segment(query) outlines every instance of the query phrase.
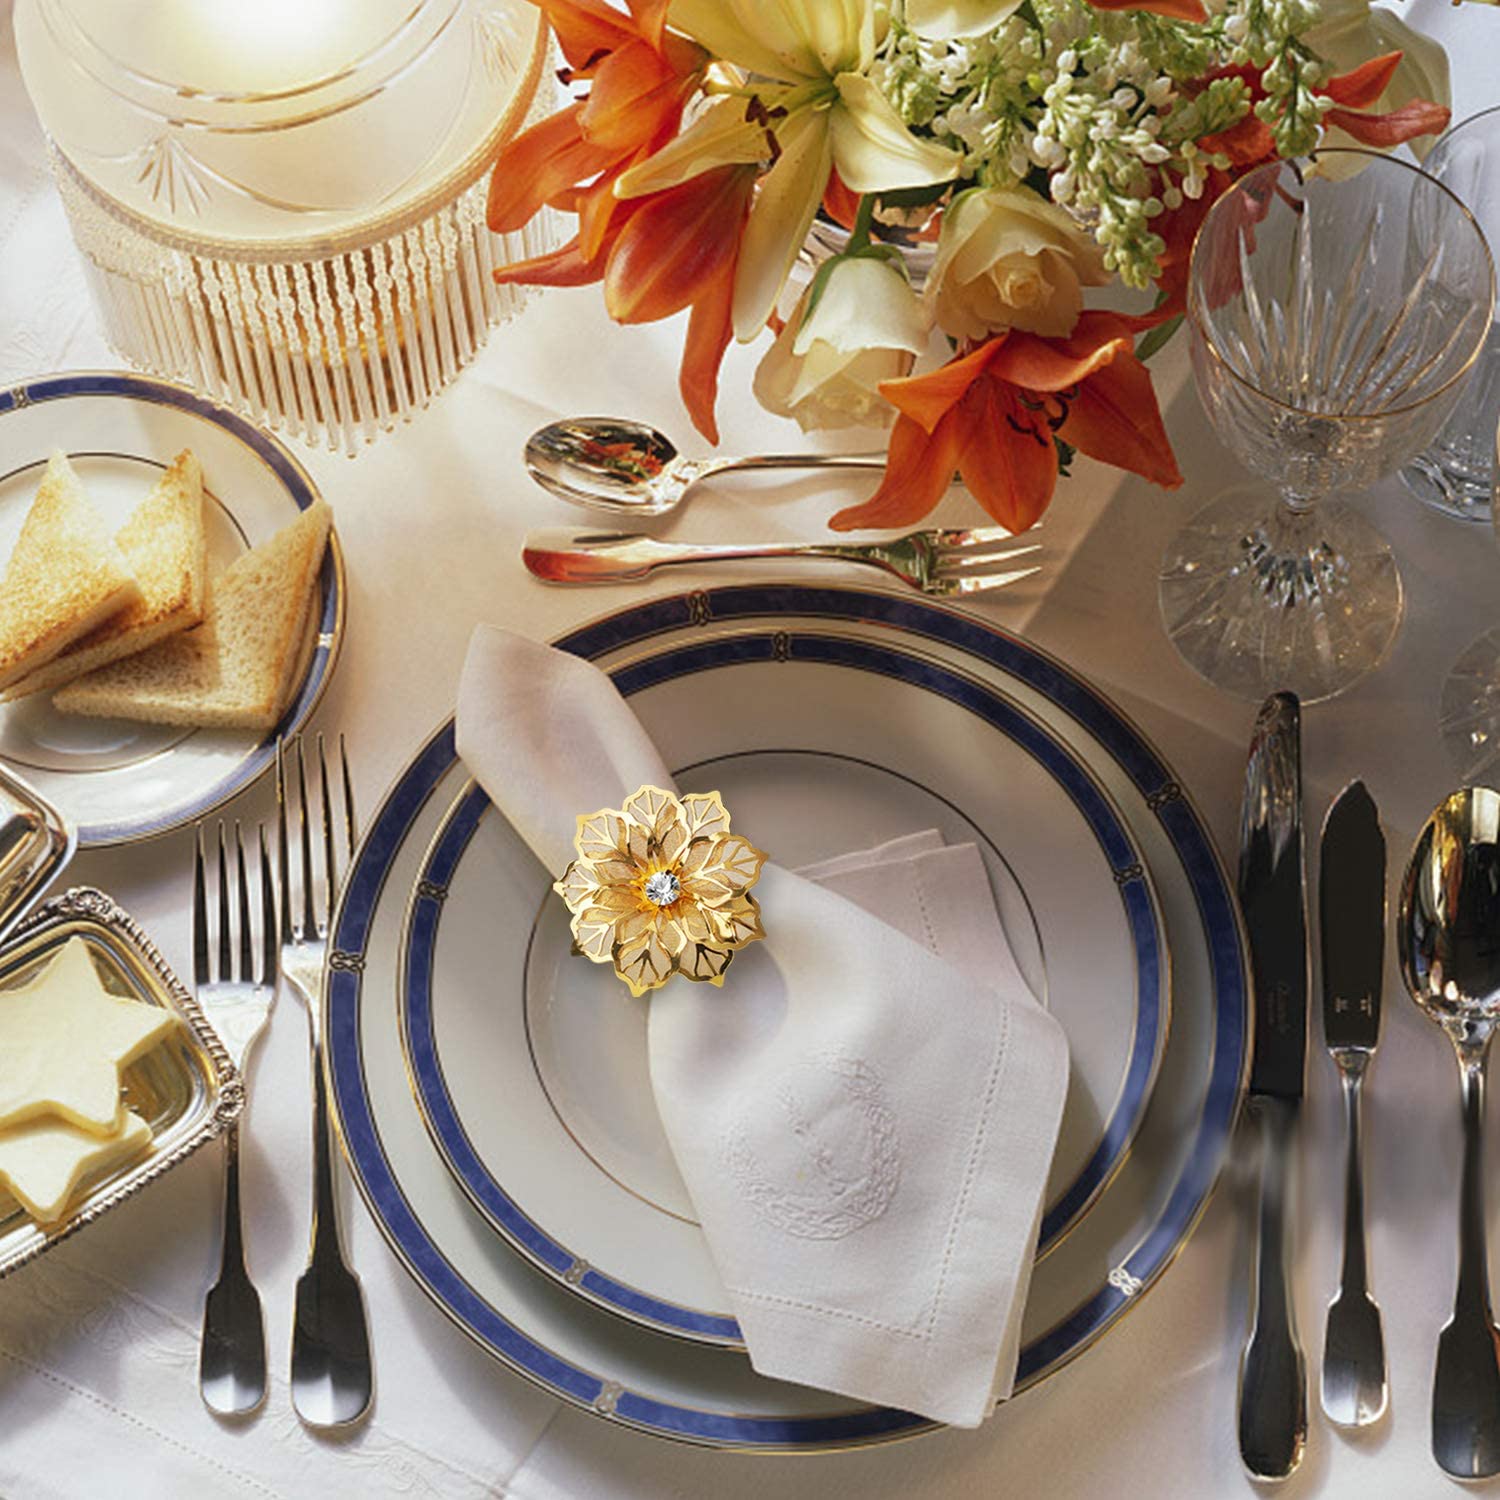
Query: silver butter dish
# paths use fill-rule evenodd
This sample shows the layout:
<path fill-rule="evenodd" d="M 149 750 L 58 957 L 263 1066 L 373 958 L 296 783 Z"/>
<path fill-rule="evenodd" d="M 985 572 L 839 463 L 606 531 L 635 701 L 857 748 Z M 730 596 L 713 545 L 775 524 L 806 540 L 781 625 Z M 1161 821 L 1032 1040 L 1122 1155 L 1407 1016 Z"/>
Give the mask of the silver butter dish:
<path fill-rule="evenodd" d="M 31 910 L 74 853 L 77 836 L 64 817 L 22 779 L 0 766 L 0 1006 L 8 991 L 26 983 L 74 937 L 83 940 L 106 991 L 172 1011 L 180 1021 L 171 1034 L 121 1071 L 123 1102 L 150 1126 L 153 1139 L 141 1155 L 98 1168 L 77 1185 L 70 1213 L 56 1224 L 42 1226 L 0 1185 L 0 1278 L 19 1267 L 134 1194 L 222 1131 L 239 1115 L 244 1103 L 243 1085 L 226 1051 L 190 995 L 141 928 L 107 894 L 92 888 L 75 888 Z"/>
<path fill-rule="evenodd" d="M 115 994 L 170 1009 L 182 1022 L 171 1035 L 121 1071 L 124 1103 L 150 1125 L 153 1139 L 145 1153 L 82 1181 L 68 1216 L 45 1228 L 34 1221 L 5 1189 L 0 1187 L 0 1278 L 11 1272 L 123 1202 L 224 1130 L 244 1106 L 244 1085 L 219 1039 L 204 1019 L 196 1003 L 141 928 L 106 893 L 87 887 L 73 889 L 46 902 L 17 926 L 0 955 L 0 1005 L 5 991 L 25 982 L 75 936 L 87 943 L 104 987 Z"/>

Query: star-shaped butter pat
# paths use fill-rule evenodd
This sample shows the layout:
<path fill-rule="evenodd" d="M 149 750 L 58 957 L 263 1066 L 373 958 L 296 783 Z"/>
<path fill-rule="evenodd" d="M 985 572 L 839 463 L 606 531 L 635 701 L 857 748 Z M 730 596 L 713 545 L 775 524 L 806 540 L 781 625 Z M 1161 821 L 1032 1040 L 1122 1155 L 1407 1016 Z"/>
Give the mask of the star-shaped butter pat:
<path fill-rule="evenodd" d="M 63 1216 L 77 1186 L 84 1176 L 102 1171 L 142 1153 L 153 1137 L 149 1124 L 134 1112 L 124 1111 L 122 1128 L 115 1134 L 104 1138 L 55 1117 L 42 1117 L 0 1130 L 0 1183 L 6 1186 L 36 1220 L 49 1225 Z"/>
<path fill-rule="evenodd" d="M 0 1129 L 39 1117 L 60 1117 L 97 1135 L 114 1133 L 120 1126 L 120 1070 L 158 1042 L 178 1024 L 175 1015 L 165 1008 L 111 995 L 104 987 L 83 939 L 71 938 L 56 957 L 23 987 L 0 993 Z"/>

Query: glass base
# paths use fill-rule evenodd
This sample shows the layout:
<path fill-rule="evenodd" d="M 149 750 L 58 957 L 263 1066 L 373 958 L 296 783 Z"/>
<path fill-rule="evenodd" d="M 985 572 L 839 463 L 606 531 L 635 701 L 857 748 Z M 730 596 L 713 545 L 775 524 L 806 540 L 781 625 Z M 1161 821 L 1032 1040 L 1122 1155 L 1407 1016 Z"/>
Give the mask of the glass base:
<path fill-rule="evenodd" d="M 1197 513 L 1166 549 L 1159 578 L 1159 603 L 1166 632 L 1184 659 L 1216 688 L 1253 701 L 1286 689 L 1308 704 L 1336 696 L 1384 660 L 1395 638 L 1403 611 L 1402 587 L 1390 546 L 1372 524 L 1344 505 L 1326 502 L 1303 514 L 1292 513 L 1269 487 L 1245 484 L 1225 492 Z"/>
<path fill-rule="evenodd" d="M 1468 647 L 1453 666 L 1443 686 L 1439 714 L 1439 731 L 1451 762 L 1462 784 L 1496 784 L 1500 779 L 1500 629 L 1494 629 L 1479 638 Z"/>
<path fill-rule="evenodd" d="M 1401 472 L 1401 477 L 1407 489 L 1416 497 L 1433 508 L 1455 518 L 1484 523 L 1491 521 L 1491 483 L 1487 475 L 1484 479 L 1471 478 L 1445 467 L 1427 454 L 1422 454 L 1410 462 Z"/>

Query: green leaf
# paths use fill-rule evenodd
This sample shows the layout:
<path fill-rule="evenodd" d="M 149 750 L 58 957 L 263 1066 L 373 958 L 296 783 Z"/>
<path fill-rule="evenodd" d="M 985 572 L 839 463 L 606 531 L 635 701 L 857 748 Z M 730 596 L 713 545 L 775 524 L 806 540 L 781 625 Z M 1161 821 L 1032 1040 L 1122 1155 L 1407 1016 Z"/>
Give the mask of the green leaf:
<path fill-rule="evenodd" d="M 1147 332 L 1136 347 L 1135 353 L 1139 359 L 1145 360 L 1161 350 L 1175 336 L 1183 321 L 1183 316 L 1179 314 Z"/>

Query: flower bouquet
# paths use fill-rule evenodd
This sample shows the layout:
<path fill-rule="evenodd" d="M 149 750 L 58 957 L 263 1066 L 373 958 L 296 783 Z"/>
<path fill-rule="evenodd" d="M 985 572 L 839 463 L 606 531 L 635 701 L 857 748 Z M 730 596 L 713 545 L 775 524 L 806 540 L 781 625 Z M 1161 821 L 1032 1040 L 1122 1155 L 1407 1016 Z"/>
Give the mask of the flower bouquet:
<path fill-rule="evenodd" d="M 1303 155 L 1337 134 L 1380 150 L 1441 131 L 1448 123 L 1446 59 L 1438 46 L 1356 0 L 1082 0 L 630 0 L 623 11 L 601 0 L 536 0 L 550 20 L 578 98 L 507 145 L 495 167 L 487 209 L 492 230 L 515 231 L 546 205 L 577 215 L 578 232 L 561 250 L 498 270 L 499 281 L 567 287 L 602 281 L 608 312 L 622 324 L 652 321 L 689 309 L 679 388 L 696 427 L 715 443 L 718 370 L 729 341 L 776 332 L 754 380 L 758 400 L 807 428 L 893 420 L 885 479 L 872 499 L 834 515 L 833 528 L 910 525 L 929 513 L 957 473 L 988 512 L 1014 531 L 1031 526 L 1045 509 L 1075 450 L 1170 487 L 1181 482 L 1144 359 L 1181 321 L 1193 237 L 1211 203 L 1236 177 L 1273 158 Z M 818 214 L 837 225 L 839 242 L 784 319 L 777 306 Z M 1137 313 L 1085 307 L 1085 289 L 1119 283 L 1144 293 Z M 937 329 L 950 346 L 946 364 L 914 374 Z M 927 252 L 920 290 L 894 236 Z"/>

